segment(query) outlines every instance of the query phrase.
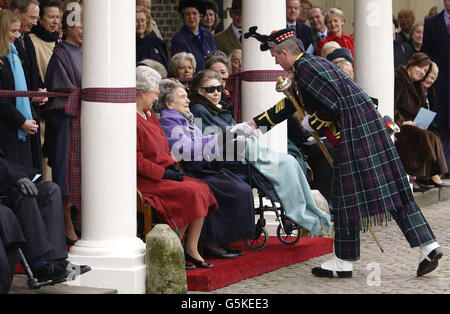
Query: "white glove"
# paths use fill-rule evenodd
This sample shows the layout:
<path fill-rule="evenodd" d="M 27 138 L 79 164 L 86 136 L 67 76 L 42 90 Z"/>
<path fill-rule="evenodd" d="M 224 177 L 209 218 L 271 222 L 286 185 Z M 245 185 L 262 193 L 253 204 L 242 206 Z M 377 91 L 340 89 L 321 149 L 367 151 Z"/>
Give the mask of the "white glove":
<path fill-rule="evenodd" d="M 237 133 L 238 135 L 242 135 L 246 137 L 247 137 L 254 134 L 255 129 L 248 124 L 247 122 L 242 122 L 244 123 L 240 123 L 233 126 L 230 130 L 231 133 Z"/>
<path fill-rule="evenodd" d="M 231 141 L 236 142 L 236 146 L 237 150 L 236 153 L 237 157 L 237 161 L 241 161 L 245 159 L 245 149 L 246 137 L 242 135 L 239 135 L 234 139 Z"/>
<path fill-rule="evenodd" d="M 301 123 L 302 127 L 306 130 L 305 131 L 311 132 L 315 132 L 312 128 L 309 122 L 310 115 L 308 113 L 304 118 Z"/>

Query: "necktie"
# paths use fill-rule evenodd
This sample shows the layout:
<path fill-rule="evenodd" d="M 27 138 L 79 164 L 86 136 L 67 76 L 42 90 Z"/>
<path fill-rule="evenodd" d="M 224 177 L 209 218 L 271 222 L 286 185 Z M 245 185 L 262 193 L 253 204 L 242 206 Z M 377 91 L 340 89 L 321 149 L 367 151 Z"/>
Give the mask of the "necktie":
<path fill-rule="evenodd" d="M 24 37 L 22 34 L 19 38 L 19 40 L 23 48 L 25 49 Z"/>
<path fill-rule="evenodd" d="M 323 34 L 321 34 L 320 37 L 322 40 L 326 38 L 327 37 Z"/>
<path fill-rule="evenodd" d="M 450 35 L 450 17 L 449 17 L 448 21 L 447 25 L 448 23 L 448 32 Z"/>
<path fill-rule="evenodd" d="M 238 38 L 241 43 L 242 41 L 242 32 L 240 29 L 238 32 Z"/>

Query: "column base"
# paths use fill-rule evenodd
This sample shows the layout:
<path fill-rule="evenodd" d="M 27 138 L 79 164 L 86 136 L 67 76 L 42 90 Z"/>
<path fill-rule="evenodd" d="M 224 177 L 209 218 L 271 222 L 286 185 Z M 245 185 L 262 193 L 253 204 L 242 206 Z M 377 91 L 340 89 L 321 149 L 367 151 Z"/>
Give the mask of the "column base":
<path fill-rule="evenodd" d="M 76 265 L 88 265 L 93 269 L 66 284 L 70 285 L 98 288 L 107 288 L 116 289 L 118 293 L 127 294 L 143 294 L 146 290 L 146 285 L 145 245 L 139 238 L 133 239 L 126 239 L 103 241 L 92 241 L 81 239 L 69 250 L 69 261 Z"/>

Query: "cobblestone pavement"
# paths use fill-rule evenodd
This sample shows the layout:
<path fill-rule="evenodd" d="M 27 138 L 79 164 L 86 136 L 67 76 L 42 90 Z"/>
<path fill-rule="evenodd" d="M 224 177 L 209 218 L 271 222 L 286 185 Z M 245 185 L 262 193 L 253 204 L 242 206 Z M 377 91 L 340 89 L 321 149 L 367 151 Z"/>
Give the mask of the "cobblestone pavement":
<path fill-rule="evenodd" d="M 444 253 L 437 269 L 429 274 L 422 277 L 415 277 L 419 259 L 419 252 L 418 248 L 411 249 L 394 220 L 386 226 L 372 228 L 384 250 L 384 254 L 380 251 L 369 232 L 361 234 L 361 259 L 354 264 L 353 279 L 331 279 L 317 278 L 311 274 L 311 269 L 330 259 L 332 254 L 322 256 L 268 273 L 255 278 L 251 278 L 211 292 L 211 294 L 301 294 L 331 294 L 335 293 L 344 294 L 393 294 L 397 293 L 410 294 L 443 294 L 450 293 L 450 239 L 448 235 L 450 231 L 450 201 L 425 206 L 422 210 L 430 225 Z"/>

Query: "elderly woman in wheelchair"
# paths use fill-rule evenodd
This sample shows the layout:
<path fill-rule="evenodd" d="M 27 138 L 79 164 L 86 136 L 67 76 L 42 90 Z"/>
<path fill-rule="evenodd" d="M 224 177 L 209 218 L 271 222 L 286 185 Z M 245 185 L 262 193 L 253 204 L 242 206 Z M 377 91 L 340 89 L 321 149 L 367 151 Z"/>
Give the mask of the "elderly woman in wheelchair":
<path fill-rule="evenodd" d="M 200 245 L 203 249 L 203 255 L 212 258 L 233 258 L 243 253 L 243 251 L 231 248 L 231 244 L 242 240 L 245 241 L 254 235 L 254 206 L 253 195 L 251 187 L 230 171 L 223 167 L 223 162 L 215 158 L 220 156 L 221 145 L 219 148 L 217 134 L 203 136 L 201 131 L 193 122 L 193 116 L 189 109 L 189 98 L 184 86 L 176 80 L 168 79 L 161 81 L 159 99 L 155 109 L 160 112 L 160 122 L 166 135 L 173 154 L 178 160 L 183 162 L 183 169 L 187 175 L 206 182 L 211 189 L 218 203 L 219 210 L 205 218 L 200 239 Z"/>

